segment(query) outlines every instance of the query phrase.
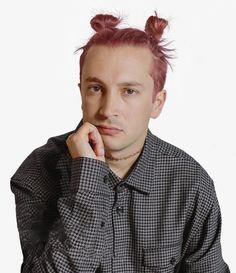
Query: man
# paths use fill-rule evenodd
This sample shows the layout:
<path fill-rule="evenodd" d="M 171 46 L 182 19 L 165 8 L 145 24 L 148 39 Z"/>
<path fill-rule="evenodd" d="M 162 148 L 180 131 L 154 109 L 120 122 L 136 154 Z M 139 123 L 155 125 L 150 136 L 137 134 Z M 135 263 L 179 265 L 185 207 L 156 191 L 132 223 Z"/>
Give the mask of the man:
<path fill-rule="evenodd" d="M 148 128 L 149 118 L 158 118 L 166 99 L 166 92 L 163 88 L 166 74 L 168 51 L 161 43 L 161 35 L 168 22 L 156 15 L 148 18 L 144 31 L 130 28 L 122 29 L 115 28 L 121 20 L 111 15 L 98 14 L 91 21 L 91 25 L 97 32 L 83 48 L 83 53 L 80 58 L 80 90 L 82 101 L 83 118 L 75 130 L 59 136 L 51 137 L 46 144 L 34 150 L 25 160 L 11 178 L 11 188 L 15 195 L 17 220 L 24 260 L 20 272 L 134 272 L 138 273 L 145 272 L 209 272 L 216 273 L 231 272 L 222 257 L 220 240 L 221 228 L 221 214 L 213 182 L 207 173 L 198 162 L 185 152 L 152 134 Z"/>

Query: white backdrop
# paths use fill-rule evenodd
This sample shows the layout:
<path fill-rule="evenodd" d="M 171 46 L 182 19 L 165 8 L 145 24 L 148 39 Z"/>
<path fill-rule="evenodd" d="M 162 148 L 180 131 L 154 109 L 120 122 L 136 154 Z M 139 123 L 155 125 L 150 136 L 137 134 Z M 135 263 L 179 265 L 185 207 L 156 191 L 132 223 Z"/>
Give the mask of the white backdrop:
<path fill-rule="evenodd" d="M 234 68 L 236 59 L 235 25 L 235 1 L 200 0 L 196 1 L 183 0 L 175 1 L 166 0 L 144 1 L 125 1 L 99 0 L 75 1 L 44 0 L 36 1 L 28 0 L 14 1 L 8 0 L 0 3 L 0 32 L 1 38 L 0 47 L 1 128 L 1 197 L 0 201 L 1 223 L 0 227 L 1 245 L 1 268 L 7 268 L 4 272 L 19 273 L 22 257 L 16 224 L 14 196 L 10 191 L 10 178 L 21 163 L 32 150 L 46 143 L 47 139 L 74 129 L 81 118 L 79 90 L 77 86 L 79 78 L 79 55 L 73 55 L 74 50 L 85 43 L 93 32 L 88 21 L 97 13 L 116 12 L 125 16 L 124 27 L 130 26 L 143 29 L 147 18 L 157 10 L 159 15 L 169 20 L 170 24 L 169 30 L 165 32 L 165 37 L 172 42 L 171 47 L 176 48 L 177 59 L 172 61 L 174 71 L 169 70 L 166 86 L 167 100 L 160 118 L 150 121 L 150 130 L 163 139 L 183 149 L 200 162 L 214 180 L 216 190 L 222 213 L 222 243 L 223 257 L 229 265 L 232 272 L 236 272 L 236 264 L 234 254 L 235 239 L 234 234 L 236 227 L 234 213 L 235 203 L 236 163 L 236 150 L 235 143 L 236 135 L 235 122 L 236 112 L 235 108 L 236 96 Z"/>

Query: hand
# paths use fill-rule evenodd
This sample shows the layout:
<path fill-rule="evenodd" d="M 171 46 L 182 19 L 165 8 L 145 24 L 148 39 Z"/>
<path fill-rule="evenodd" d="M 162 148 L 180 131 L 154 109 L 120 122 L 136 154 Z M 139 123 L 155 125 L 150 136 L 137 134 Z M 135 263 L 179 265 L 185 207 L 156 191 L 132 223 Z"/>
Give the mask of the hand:
<path fill-rule="evenodd" d="M 77 157 L 87 157 L 97 159 L 105 162 L 104 151 L 104 146 L 102 138 L 98 130 L 95 126 L 88 122 L 86 122 L 74 133 L 70 134 L 66 141 L 67 146 L 71 156 L 73 159 Z"/>

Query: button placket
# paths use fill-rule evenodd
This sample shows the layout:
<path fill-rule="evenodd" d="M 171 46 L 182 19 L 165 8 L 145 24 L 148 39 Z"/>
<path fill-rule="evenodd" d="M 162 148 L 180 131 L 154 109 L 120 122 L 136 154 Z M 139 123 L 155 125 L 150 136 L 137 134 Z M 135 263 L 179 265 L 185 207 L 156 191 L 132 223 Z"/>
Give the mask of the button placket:
<path fill-rule="evenodd" d="M 119 258 L 123 257 L 124 253 L 124 250 L 122 246 L 124 246 L 127 241 L 128 232 L 129 228 L 128 227 L 127 216 L 125 212 L 126 210 L 126 205 L 128 201 L 128 194 L 124 187 L 122 185 L 121 189 L 117 190 L 119 186 L 117 186 L 115 190 L 115 204 L 113 204 L 113 210 L 112 214 L 113 224 L 113 236 L 114 240 L 113 241 L 113 245 L 114 257 Z M 125 234 L 122 237 L 121 234 Z"/>
<path fill-rule="evenodd" d="M 116 188 L 116 192 L 117 196 L 120 196 L 120 200 L 117 199 L 116 210 L 117 214 L 123 214 L 124 212 L 124 204 L 122 204 L 124 200 L 123 200 L 125 193 L 125 188 L 123 184 L 122 185 L 118 185 Z"/>
<path fill-rule="evenodd" d="M 108 210 L 107 212 L 107 207 L 110 201 L 109 200 L 109 196 L 107 195 L 103 195 L 103 193 L 100 197 L 100 201 L 104 201 L 103 202 L 101 206 L 101 214 L 100 227 L 102 231 L 103 229 L 103 233 L 107 224 L 106 222 L 107 220 L 108 215 L 107 217 Z M 108 175 L 105 175 L 103 179 L 104 185 L 105 183 L 104 187 L 107 189 L 109 188 L 108 183 L 109 185 L 109 179 Z M 108 186 L 105 186 L 106 185 Z"/>

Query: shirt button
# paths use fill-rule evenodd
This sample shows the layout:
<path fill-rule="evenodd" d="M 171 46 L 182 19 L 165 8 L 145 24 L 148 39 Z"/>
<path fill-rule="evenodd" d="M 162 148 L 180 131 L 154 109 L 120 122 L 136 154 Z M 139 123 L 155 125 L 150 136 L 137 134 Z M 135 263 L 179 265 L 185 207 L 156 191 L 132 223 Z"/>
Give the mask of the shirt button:
<path fill-rule="evenodd" d="M 171 264 L 174 265 L 176 261 L 176 260 L 173 256 L 170 261 Z"/>
<path fill-rule="evenodd" d="M 119 214 L 124 212 L 124 207 L 123 206 L 120 206 L 116 207 L 117 214 L 118 212 Z"/>
<path fill-rule="evenodd" d="M 123 192 L 124 188 L 124 186 L 120 185 L 122 186 L 117 186 L 116 191 L 118 192 L 116 193 L 120 193 Z"/>
<path fill-rule="evenodd" d="M 108 182 L 108 176 L 105 176 L 104 179 L 104 183 L 107 184 Z"/>
<path fill-rule="evenodd" d="M 105 225 L 105 222 L 103 221 L 101 221 L 101 227 L 102 229 Z"/>

